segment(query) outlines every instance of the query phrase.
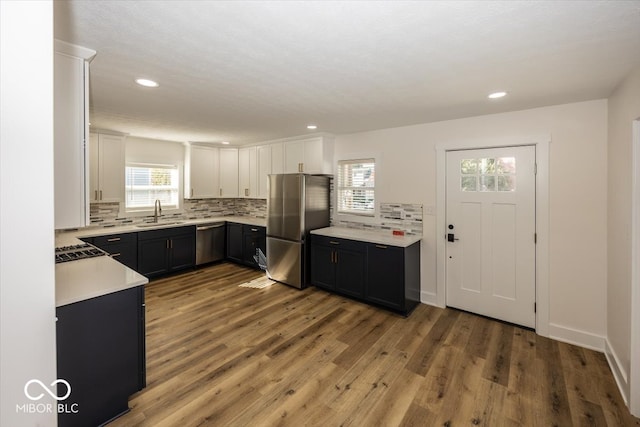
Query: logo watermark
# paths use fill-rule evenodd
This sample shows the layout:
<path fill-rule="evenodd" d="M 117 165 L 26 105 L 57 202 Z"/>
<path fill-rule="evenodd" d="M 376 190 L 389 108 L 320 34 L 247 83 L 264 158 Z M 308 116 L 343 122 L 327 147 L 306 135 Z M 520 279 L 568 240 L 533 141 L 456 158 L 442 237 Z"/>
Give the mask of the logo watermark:
<path fill-rule="evenodd" d="M 34 403 L 45 397 L 45 393 L 58 402 L 66 400 L 71 394 L 71 386 L 68 381 L 61 379 L 57 379 L 50 384 L 51 389 L 41 381 L 37 379 L 31 379 L 25 383 L 24 390 L 25 397 L 33 403 L 16 404 L 16 412 L 33 414 L 34 413 L 79 413 L 79 407 L 77 403 L 59 403 L 55 404 L 49 403 Z M 66 388 L 66 392 L 61 396 L 57 394 L 58 384 L 63 384 Z"/>

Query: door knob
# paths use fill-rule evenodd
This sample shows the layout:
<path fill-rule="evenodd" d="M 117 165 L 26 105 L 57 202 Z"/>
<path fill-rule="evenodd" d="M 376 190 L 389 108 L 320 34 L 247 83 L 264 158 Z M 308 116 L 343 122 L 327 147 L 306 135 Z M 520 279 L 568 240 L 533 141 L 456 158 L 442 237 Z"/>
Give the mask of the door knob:
<path fill-rule="evenodd" d="M 452 233 L 448 233 L 450 234 L 447 234 L 447 238 L 448 242 L 453 242 L 459 240 L 459 239 L 454 237 L 456 236 Z"/>

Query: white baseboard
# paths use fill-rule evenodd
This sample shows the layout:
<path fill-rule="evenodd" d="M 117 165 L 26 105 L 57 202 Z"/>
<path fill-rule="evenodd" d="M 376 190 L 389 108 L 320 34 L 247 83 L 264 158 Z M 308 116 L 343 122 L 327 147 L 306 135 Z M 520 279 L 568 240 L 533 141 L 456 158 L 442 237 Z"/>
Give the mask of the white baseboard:
<path fill-rule="evenodd" d="M 556 340 L 601 352 L 605 352 L 605 337 L 587 332 L 551 323 L 549 323 L 549 337 Z"/>
<path fill-rule="evenodd" d="M 607 338 L 605 341 L 605 355 L 621 394 L 626 405 L 629 406 L 628 391 L 629 389 L 628 376 L 626 371 L 623 367 L 616 353 Z"/>
<path fill-rule="evenodd" d="M 425 291 L 421 291 L 420 294 L 420 299 L 422 303 L 430 305 L 439 307 L 444 308 L 437 303 L 437 294 L 435 293 Z"/>

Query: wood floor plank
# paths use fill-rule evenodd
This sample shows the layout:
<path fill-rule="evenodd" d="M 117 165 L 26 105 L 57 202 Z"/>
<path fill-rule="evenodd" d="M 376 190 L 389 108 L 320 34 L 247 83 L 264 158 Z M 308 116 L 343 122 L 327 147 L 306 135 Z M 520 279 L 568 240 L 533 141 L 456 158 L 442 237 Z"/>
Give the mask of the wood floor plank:
<path fill-rule="evenodd" d="M 500 426 L 571 426 L 575 425 L 640 426 L 640 421 L 628 413 L 603 354 L 550 340 L 530 331 L 461 311 L 419 305 L 408 318 L 313 288 L 301 290 L 278 284 L 262 289 L 238 288 L 239 284 L 265 275 L 261 272 L 225 262 L 153 281 L 146 286 L 147 362 L 147 387 L 130 398 L 130 412 L 111 422 L 109 427 L 270 426 L 460 426 L 471 425 Z"/>

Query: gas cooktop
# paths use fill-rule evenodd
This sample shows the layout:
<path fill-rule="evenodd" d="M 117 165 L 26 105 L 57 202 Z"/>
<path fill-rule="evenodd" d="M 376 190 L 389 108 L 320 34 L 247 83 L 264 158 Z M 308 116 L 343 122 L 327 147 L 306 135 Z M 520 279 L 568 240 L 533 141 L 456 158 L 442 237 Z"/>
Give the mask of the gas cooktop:
<path fill-rule="evenodd" d="M 88 244 L 81 244 L 59 247 L 55 249 L 55 262 L 60 263 L 82 259 L 103 256 L 107 253 Z"/>

